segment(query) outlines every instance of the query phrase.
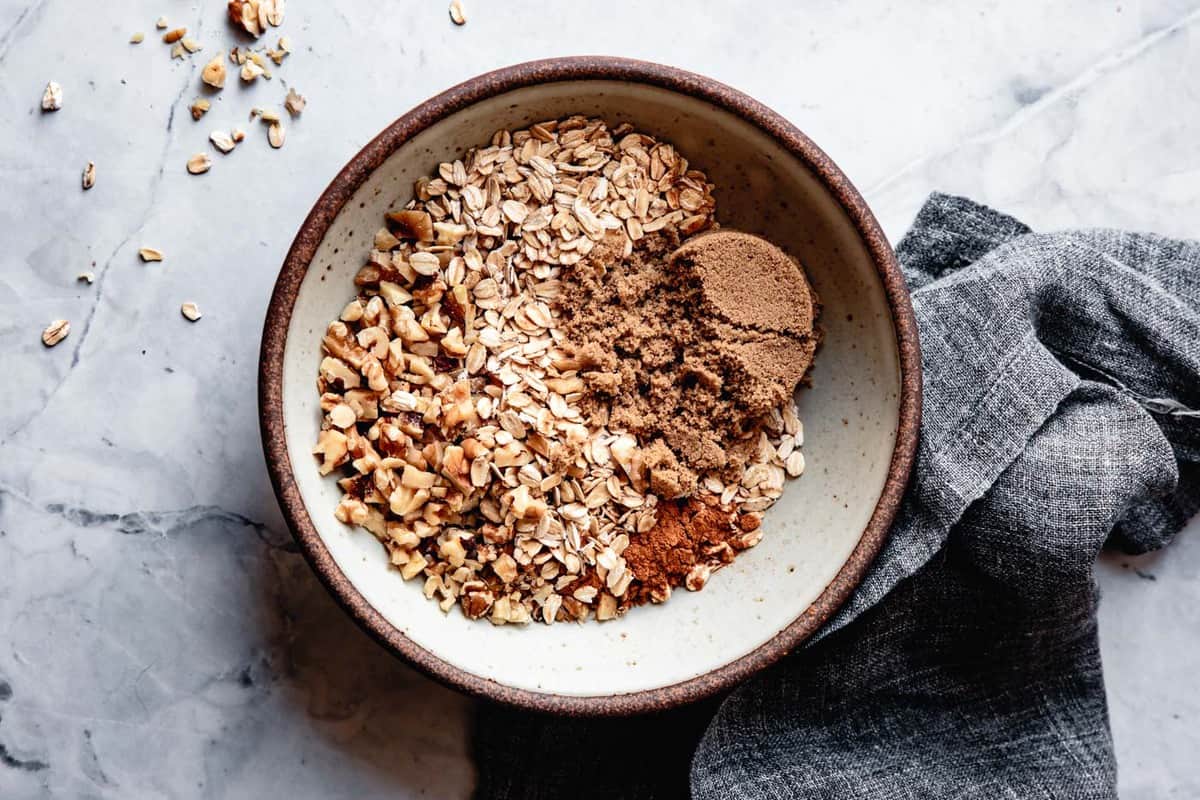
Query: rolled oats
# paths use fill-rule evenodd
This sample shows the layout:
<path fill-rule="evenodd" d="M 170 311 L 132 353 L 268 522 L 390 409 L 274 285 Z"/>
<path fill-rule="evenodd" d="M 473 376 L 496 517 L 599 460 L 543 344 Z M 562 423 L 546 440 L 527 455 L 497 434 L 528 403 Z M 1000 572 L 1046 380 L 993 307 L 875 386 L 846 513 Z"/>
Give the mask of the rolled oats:
<path fill-rule="evenodd" d="M 42 333 L 41 337 L 43 344 L 47 347 L 53 347 L 67 337 L 70 331 L 70 323 L 64 319 L 54 321 L 47 326 Z"/>
<path fill-rule="evenodd" d="M 45 111 L 57 111 L 62 107 L 63 97 L 63 89 L 56 81 L 50 81 L 45 88 L 41 102 L 41 108 Z"/>
<path fill-rule="evenodd" d="M 236 141 L 230 133 L 223 131 L 216 130 L 211 132 L 209 138 L 211 143 L 222 153 L 229 153 L 236 147 Z"/>
<path fill-rule="evenodd" d="M 295 91 L 294 88 L 290 88 L 284 102 L 285 108 L 291 116 L 295 117 L 300 115 L 306 106 L 306 99 Z"/>
<path fill-rule="evenodd" d="M 190 174 L 197 175 L 205 173 L 211 168 L 212 160 L 210 156 L 206 153 L 196 153 L 187 162 L 187 170 Z"/>
<path fill-rule="evenodd" d="M 243 82 L 252 82 L 259 77 L 266 74 L 266 70 L 260 65 L 252 60 L 248 60 L 242 66 L 240 73 L 240 77 Z"/>

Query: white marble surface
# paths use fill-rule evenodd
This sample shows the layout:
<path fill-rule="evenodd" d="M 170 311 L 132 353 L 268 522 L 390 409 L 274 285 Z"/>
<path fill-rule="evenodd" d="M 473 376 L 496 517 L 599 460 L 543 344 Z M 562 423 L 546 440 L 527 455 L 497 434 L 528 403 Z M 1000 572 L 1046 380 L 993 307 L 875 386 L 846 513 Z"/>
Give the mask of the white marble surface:
<path fill-rule="evenodd" d="M 0 346 L 7 379 L 0 392 L 0 797 L 461 797 L 472 783 L 464 733 L 469 703 L 394 662 L 346 621 L 289 546 L 261 461 L 256 418 L 255 375 L 261 319 L 278 265 L 310 203 L 342 164 L 386 123 L 424 98 L 485 69 L 536 57 L 593 52 L 643 57 L 703 72 L 742 89 L 793 119 L 840 162 L 897 240 L 930 189 L 961 192 L 1015 213 L 1039 229 L 1103 224 L 1200 237 L 1200 4 L 1178 0 L 954 3 L 828 2 L 731 4 L 669 0 L 612 3 L 468 2 L 468 26 L 454 29 L 441 2 L 291 2 L 285 27 L 298 49 L 271 84 L 226 88 L 199 124 L 187 114 L 205 55 L 238 42 L 223 20 L 223 2 L 0 0 Z M 1200 581 L 1200 525 L 1195 522 L 1166 553 L 1140 559 L 1104 558 L 1102 638 L 1124 797 L 1200 796 Z M 213 128 L 244 122 L 249 105 L 279 103 L 290 84 L 311 101 L 281 152 L 270 151 L 258 126 L 243 147 L 198 179 L 183 166 Z M 193 30 L 207 48 L 189 61 L 171 61 L 152 24 L 163 13 Z M 58 316 L 73 321 L 71 338 L 48 352 L 37 339 L 42 326 Z M 36 109 L 47 79 L 64 85 L 65 108 L 50 116 Z M 141 265 L 134 254 L 144 244 L 166 251 L 163 264 Z M 78 175 L 88 159 L 97 163 L 97 187 L 82 193 Z M 197 301 L 206 316 L 192 326 L 177 311 L 183 300 Z M 76 273 L 93 269 L 96 285 L 76 284 Z M 126 43 L 135 29 L 148 32 L 140 47 Z"/>

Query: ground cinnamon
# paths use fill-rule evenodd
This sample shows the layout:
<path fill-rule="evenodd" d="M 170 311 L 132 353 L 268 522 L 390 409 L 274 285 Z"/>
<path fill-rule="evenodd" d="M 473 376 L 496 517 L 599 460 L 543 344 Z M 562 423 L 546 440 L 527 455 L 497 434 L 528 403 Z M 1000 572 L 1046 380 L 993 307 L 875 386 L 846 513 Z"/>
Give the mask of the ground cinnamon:
<path fill-rule="evenodd" d="M 738 551 L 751 547 L 762 537 L 759 528 L 761 517 L 755 513 L 737 513 L 709 494 L 702 493 L 685 500 L 668 501 L 659 503 L 656 525 L 648 531 L 632 537 L 623 555 L 636 578 L 627 592 L 630 603 L 663 602 L 669 597 L 672 588 L 684 585 L 693 590 L 701 589 L 712 570 L 731 562 Z"/>

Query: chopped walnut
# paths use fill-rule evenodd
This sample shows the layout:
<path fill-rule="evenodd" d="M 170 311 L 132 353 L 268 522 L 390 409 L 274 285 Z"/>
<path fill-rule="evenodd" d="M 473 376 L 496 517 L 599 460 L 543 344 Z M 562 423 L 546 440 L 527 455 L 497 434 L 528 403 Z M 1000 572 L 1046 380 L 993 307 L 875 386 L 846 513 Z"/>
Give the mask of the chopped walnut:
<path fill-rule="evenodd" d="M 51 80 L 47 85 L 44 91 L 41 102 L 41 108 L 45 111 L 57 111 L 62 107 L 63 97 L 63 91 L 61 85 Z"/>

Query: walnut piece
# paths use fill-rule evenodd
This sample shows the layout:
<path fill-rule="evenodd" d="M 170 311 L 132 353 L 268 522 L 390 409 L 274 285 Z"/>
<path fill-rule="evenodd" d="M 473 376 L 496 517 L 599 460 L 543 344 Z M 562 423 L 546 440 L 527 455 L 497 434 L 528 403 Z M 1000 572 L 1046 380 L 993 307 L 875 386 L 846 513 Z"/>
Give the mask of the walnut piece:
<path fill-rule="evenodd" d="M 224 64 L 224 59 L 222 55 L 217 55 L 204 66 L 201 75 L 202 81 L 206 84 L 217 89 L 223 88 L 226 77 L 226 68 Z"/>

